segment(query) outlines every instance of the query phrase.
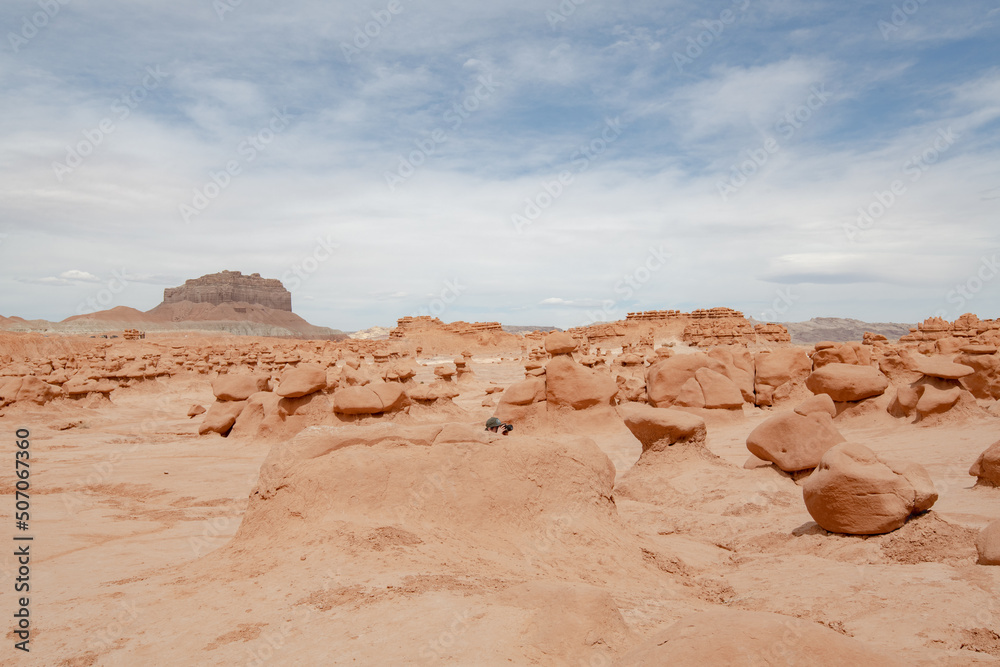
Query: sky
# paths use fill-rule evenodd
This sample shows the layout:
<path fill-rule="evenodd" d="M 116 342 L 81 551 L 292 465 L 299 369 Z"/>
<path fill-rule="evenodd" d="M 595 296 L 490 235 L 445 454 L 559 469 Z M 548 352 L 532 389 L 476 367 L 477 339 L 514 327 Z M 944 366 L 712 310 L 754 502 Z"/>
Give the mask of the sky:
<path fill-rule="evenodd" d="M 543 0 L 472 3 L 443 0 L 288 1 L 232 0 L 5 0 L 0 12 L 0 315 L 54 320 L 121 305 L 147 310 L 161 302 L 163 289 L 224 268 L 280 279 L 292 293 L 293 309 L 312 323 L 348 331 L 393 324 L 404 315 L 565 327 L 622 319 L 631 311 L 731 306 L 761 321 L 797 321 L 824 316 L 913 323 L 935 314 L 953 320 L 967 311 L 993 319 L 1000 311 L 1000 0 L 900 1 L 727 0 L 718 2 Z"/>

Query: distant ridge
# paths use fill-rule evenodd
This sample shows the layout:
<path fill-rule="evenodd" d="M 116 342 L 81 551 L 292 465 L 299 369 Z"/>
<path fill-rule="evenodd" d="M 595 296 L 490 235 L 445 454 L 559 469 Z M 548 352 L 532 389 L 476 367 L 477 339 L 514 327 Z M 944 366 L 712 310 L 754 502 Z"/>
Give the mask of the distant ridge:
<path fill-rule="evenodd" d="M 781 323 L 788 329 L 793 344 L 810 344 L 823 341 L 840 342 L 861 341 L 866 331 L 886 336 L 890 341 L 895 342 L 902 336 L 909 334 L 910 330 L 916 324 L 892 323 L 873 323 L 847 318 L 817 317 L 803 322 L 787 322 Z"/>

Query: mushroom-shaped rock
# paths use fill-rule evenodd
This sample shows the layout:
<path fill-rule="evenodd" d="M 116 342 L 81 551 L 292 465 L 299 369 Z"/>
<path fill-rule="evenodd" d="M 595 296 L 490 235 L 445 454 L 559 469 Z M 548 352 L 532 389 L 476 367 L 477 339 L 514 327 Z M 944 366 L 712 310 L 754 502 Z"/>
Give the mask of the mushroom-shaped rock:
<path fill-rule="evenodd" d="M 578 346 L 577 341 L 568 332 L 554 332 L 545 337 L 544 343 L 545 349 L 551 355 L 571 354 Z"/>
<path fill-rule="evenodd" d="M 969 474 L 978 478 L 976 483 L 988 486 L 1000 486 L 1000 440 L 985 450 L 977 459 L 970 469 Z"/>
<path fill-rule="evenodd" d="M 338 414 L 353 415 L 364 415 L 377 414 L 383 412 L 383 402 L 378 393 L 369 386 L 348 386 L 336 390 L 333 395 L 333 411 Z"/>
<path fill-rule="evenodd" d="M 434 371 L 434 375 L 446 381 L 451 379 L 456 373 L 457 369 L 454 365 L 448 364 L 435 366 Z"/>
<path fill-rule="evenodd" d="M 661 451 L 667 447 L 678 443 L 703 445 L 707 435 L 706 422 L 700 417 L 681 410 L 666 408 L 657 408 L 642 404 L 630 403 L 617 408 L 626 426 L 642 444 L 643 451 Z"/>
<path fill-rule="evenodd" d="M 269 376 L 262 374 L 225 374 L 217 377 L 212 383 L 213 393 L 217 399 L 225 401 L 238 401 L 245 400 L 258 391 L 266 391 L 268 387 Z"/>
<path fill-rule="evenodd" d="M 824 454 L 834 446 L 845 441 L 834 425 L 829 413 L 818 411 L 805 415 L 794 412 L 780 414 L 768 419 L 756 427 L 749 435 L 746 442 L 747 449 L 758 458 L 772 462 L 783 471 L 792 472 L 814 468 L 818 466 Z"/>
<path fill-rule="evenodd" d="M 550 405 L 565 406 L 578 410 L 600 405 L 610 405 L 618 390 L 616 383 L 609 374 L 592 371 L 578 364 L 568 355 L 558 355 L 545 366 L 545 385 L 546 399 Z"/>
<path fill-rule="evenodd" d="M 976 541 L 976 546 L 979 558 L 978 563 L 982 565 L 1000 565 L 1000 520 L 995 520 L 984 528 L 980 533 Z"/>
<path fill-rule="evenodd" d="M 710 665 L 764 665 L 799 664 L 820 667 L 843 667 L 847 665 L 871 667 L 902 667 L 905 663 L 892 655 L 813 621 L 767 612 L 715 608 L 683 617 L 668 628 L 636 646 L 616 664 L 632 667 L 659 667 L 663 665 L 682 667 L 698 667 Z"/>
<path fill-rule="evenodd" d="M 207 411 L 198 430 L 199 435 L 204 435 L 211 432 L 222 434 L 228 433 L 235 423 L 240 414 L 246 405 L 248 401 L 216 401 Z"/>
<path fill-rule="evenodd" d="M 806 386 L 815 394 L 828 394 L 835 402 L 851 402 L 882 395 L 889 386 L 888 378 L 875 367 L 836 363 L 831 363 L 813 372 L 806 380 Z"/>
<path fill-rule="evenodd" d="M 938 356 L 939 357 L 919 358 L 914 359 L 913 370 L 920 372 L 928 376 L 948 380 L 957 380 L 971 375 L 975 372 L 975 368 L 952 362 L 945 358 Z"/>
<path fill-rule="evenodd" d="M 275 393 L 281 397 L 290 398 L 300 397 L 326 388 L 327 377 L 326 370 L 317 364 L 301 364 L 296 367 L 285 371 L 281 376 Z"/>
<path fill-rule="evenodd" d="M 926 469 L 916 463 L 903 466 L 890 466 L 867 447 L 854 443 L 842 443 L 827 451 L 816 470 L 803 484 L 803 497 L 808 512 L 821 527 L 830 532 L 861 535 L 886 533 L 900 528 L 911 514 L 928 510 L 938 498 Z"/>

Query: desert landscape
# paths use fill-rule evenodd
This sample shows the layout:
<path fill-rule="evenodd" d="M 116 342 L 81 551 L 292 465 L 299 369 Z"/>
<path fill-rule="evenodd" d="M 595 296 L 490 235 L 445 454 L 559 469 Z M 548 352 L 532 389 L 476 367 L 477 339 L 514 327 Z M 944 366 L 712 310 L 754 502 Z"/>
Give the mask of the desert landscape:
<path fill-rule="evenodd" d="M 6 631 L 7 641 L 31 650 L 3 664 L 66 665 L 233 664 L 960 665 L 1000 663 L 1000 443 L 1000 320 L 929 318 L 896 343 L 870 332 L 861 340 L 794 345 L 782 324 L 752 324 L 737 310 L 631 312 L 625 320 L 562 331 L 507 333 L 499 322 L 444 322 L 434 317 L 403 317 L 387 335 L 321 340 L 234 335 L 183 323 L 189 330 L 112 334 L 0 332 L 0 421 L 30 472 L 3 481 L 4 525 L 25 559 L 10 549 L 2 563 L 6 580 L 25 581 L 26 623 Z M 232 274 L 202 277 L 206 302 L 231 297 Z M 270 296 L 249 290 L 224 307 L 247 318 Z M 30 507 L 22 528 L 11 510 L 22 487 Z M 90 322 L 115 322 L 115 314 L 95 313 Z M 486 430 L 493 416 L 514 429 Z"/>
<path fill-rule="evenodd" d="M 997 0 L 752 1 L 454 0 L 123 1 L 9 0 L 0 3 L 0 421 L 5 467 L 0 473 L 1 667 L 421 665 L 585 667 L 1000 666 L 1000 7 Z"/>

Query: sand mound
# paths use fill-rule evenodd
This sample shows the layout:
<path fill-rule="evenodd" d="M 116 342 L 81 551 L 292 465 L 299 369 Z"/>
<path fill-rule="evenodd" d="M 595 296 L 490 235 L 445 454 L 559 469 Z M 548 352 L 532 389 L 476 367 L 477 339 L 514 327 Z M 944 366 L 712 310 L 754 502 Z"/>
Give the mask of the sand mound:
<path fill-rule="evenodd" d="M 900 529 L 880 538 L 883 554 L 894 563 L 911 564 L 927 562 L 962 562 L 975 563 L 977 558 L 975 542 L 978 531 L 949 523 L 932 511 L 912 519 Z"/>
<path fill-rule="evenodd" d="M 661 634 L 651 639 L 627 654 L 619 664 L 633 666 L 652 666 L 669 665 L 700 667 L 707 665 L 782 665 L 798 664 L 830 667 L 893 666 L 906 664 L 892 656 L 816 623 L 771 613 L 716 609 L 685 617 Z"/>

